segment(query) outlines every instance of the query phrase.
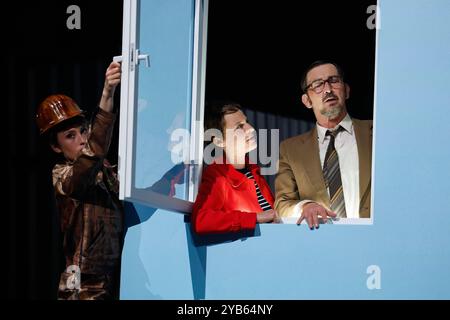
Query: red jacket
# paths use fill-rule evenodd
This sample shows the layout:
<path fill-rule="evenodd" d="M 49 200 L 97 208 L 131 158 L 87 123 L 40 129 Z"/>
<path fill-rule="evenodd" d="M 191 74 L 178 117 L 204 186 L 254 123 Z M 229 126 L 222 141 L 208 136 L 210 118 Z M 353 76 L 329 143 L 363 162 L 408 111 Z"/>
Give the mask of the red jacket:
<path fill-rule="evenodd" d="M 221 164 L 213 163 L 204 170 L 200 187 L 193 209 L 191 222 L 195 232 L 199 234 L 217 233 L 236 232 L 242 230 L 254 230 L 256 223 L 256 214 L 263 211 L 258 202 L 254 182 L 229 164 Z M 257 182 L 261 192 L 269 204 L 273 207 L 274 199 L 271 191 L 266 181 L 260 174 L 260 169 L 258 165 L 248 164 L 249 169 Z"/>

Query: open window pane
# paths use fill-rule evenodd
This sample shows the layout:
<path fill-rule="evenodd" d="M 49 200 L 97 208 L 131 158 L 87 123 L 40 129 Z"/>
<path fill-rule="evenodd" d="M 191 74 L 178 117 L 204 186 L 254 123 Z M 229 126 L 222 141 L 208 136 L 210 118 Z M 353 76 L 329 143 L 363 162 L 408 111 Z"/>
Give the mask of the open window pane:
<path fill-rule="evenodd" d="M 184 0 L 164 1 L 158 0 L 144 1 L 128 0 L 124 6 L 123 79 L 121 105 L 121 138 L 119 151 L 121 160 L 121 198 L 136 201 L 153 206 L 184 212 L 189 212 L 193 196 L 193 192 L 198 170 L 193 170 L 194 159 L 199 157 L 195 153 L 198 137 L 194 137 L 191 133 L 198 134 L 195 119 L 199 118 L 198 111 L 201 99 L 201 77 L 197 74 L 202 70 L 198 48 L 202 46 L 199 25 L 206 9 L 201 0 Z"/>
<path fill-rule="evenodd" d="M 141 1 L 139 13 L 139 46 L 140 52 L 150 54 L 151 68 L 139 67 L 137 85 L 136 142 L 134 170 L 134 189 L 149 189 L 154 192 L 187 200 L 187 172 L 183 161 L 188 161 L 189 154 L 183 153 L 186 149 L 174 147 L 177 142 L 170 141 L 175 129 L 185 133 L 190 133 L 191 115 L 192 70 L 194 7 L 194 1 L 181 1 Z"/>

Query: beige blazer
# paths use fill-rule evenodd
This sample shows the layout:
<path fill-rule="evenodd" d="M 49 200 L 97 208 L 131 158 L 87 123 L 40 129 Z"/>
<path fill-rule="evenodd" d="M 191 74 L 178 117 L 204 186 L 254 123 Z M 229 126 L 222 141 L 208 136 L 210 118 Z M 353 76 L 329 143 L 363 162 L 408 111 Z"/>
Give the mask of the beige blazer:
<path fill-rule="evenodd" d="M 294 207 L 299 201 L 309 199 L 317 202 L 329 209 L 330 207 L 330 200 L 323 176 L 319 154 L 317 127 L 315 126 L 312 130 L 304 134 L 287 139 L 281 143 L 280 148 L 279 170 L 275 182 L 276 197 L 275 204 L 275 208 L 282 217 L 288 217 L 292 215 Z M 360 218 L 370 218 L 371 185 L 372 149 L 372 120 L 364 120 L 352 119 L 356 137 L 359 162 L 360 214 Z"/>

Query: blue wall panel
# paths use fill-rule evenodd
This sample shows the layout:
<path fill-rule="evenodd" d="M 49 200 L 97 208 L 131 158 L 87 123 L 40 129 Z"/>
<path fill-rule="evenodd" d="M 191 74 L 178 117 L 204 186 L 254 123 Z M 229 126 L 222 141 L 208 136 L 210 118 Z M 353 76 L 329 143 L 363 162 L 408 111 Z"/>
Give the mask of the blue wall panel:
<path fill-rule="evenodd" d="M 450 127 L 448 123 L 450 112 L 450 4 L 448 0 L 380 1 L 381 17 L 378 44 L 375 119 L 374 179 L 373 184 L 373 225 L 325 225 L 315 232 L 302 225 L 260 225 L 254 235 L 241 238 L 230 236 L 199 238 L 193 237 L 181 214 L 158 211 L 147 220 L 129 229 L 125 241 L 122 274 L 122 298 L 161 299 L 193 298 L 204 299 L 450 299 L 450 229 L 449 188 L 450 174 Z M 367 267 L 377 265 L 381 271 L 381 289 L 369 290 L 366 284 L 368 278 Z M 144 215 L 148 208 L 136 206 L 137 215 Z M 146 280 L 151 289 L 142 289 Z M 127 213 L 134 211 L 128 205 Z"/>

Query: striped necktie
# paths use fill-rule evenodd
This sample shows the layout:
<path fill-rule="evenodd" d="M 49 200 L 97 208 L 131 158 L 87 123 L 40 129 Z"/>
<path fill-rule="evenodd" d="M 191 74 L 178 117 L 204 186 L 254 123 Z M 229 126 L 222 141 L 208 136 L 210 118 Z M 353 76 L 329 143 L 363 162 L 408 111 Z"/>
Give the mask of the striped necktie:
<path fill-rule="evenodd" d="M 340 125 L 336 130 L 332 131 L 328 130 L 325 135 L 330 136 L 330 141 L 327 150 L 324 162 L 323 169 L 323 174 L 326 186 L 329 190 L 331 210 L 337 214 L 337 217 L 344 218 L 346 217 L 346 213 L 344 196 L 340 170 L 339 163 L 338 155 L 335 148 L 335 142 L 336 134 L 343 129 Z"/>

